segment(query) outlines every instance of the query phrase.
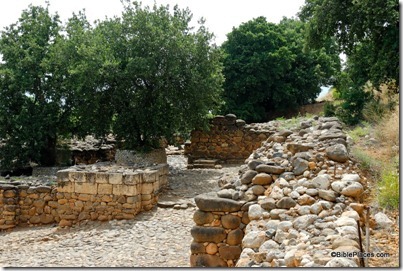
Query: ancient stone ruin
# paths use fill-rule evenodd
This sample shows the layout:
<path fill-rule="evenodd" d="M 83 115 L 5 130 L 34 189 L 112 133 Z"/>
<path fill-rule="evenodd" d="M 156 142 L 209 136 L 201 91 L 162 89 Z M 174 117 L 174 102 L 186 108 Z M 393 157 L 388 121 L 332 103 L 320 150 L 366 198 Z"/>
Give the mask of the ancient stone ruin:
<path fill-rule="evenodd" d="M 205 167 L 213 167 L 218 164 L 238 164 L 243 163 L 245 159 L 267 139 L 273 132 L 269 130 L 262 124 L 246 124 L 244 120 L 239 119 L 233 114 L 229 114 L 225 116 L 215 116 L 210 122 L 210 131 L 195 130 L 191 132 L 191 140 L 185 144 L 185 154 L 188 158 L 188 164 L 190 168 Z"/>
<path fill-rule="evenodd" d="M 158 200 L 158 196 L 162 188 L 167 184 L 168 166 L 159 151 L 151 153 L 151 160 L 158 158 L 162 163 L 156 164 L 149 161 L 145 154 L 136 154 L 126 151 L 119 151 L 118 160 L 125 165 L 107 162 L 90 165 L 77 165 L 57 172 L 57 186 L 41 186 L 31 187 L 27 185 L 16 183 L 0 183 L 0 230 L 12 228 L 18 225 L 33 225 L 57 223 L 61 226 L 69 226 L 84 220 L 93 220 L 106 221 L 116 219 L 132 219 L 140 211 L 152 209 Z"/>
<path fill-rule="evenodd" d="M 342 130 L 342 125 L 337 118 L 316 118 L 300 122 L 299 128 L 290 130 L 276 126 L 275 122 L 268 122 L 265 128 L 270 135 L 246 160 L 244 165 L 240 167 L 240 175 L 237 179 L 226 180 L 220 191 L 196 196 L 195 201 L 198 208 L 193 217 L 196 224 L 191 231 L 192 238 L 190 264 L 194 267 L 355 267 L 359 265 L 358 257 L 331 257 L 336 252 L 359 252 L 357 220 L 362 222 L 364 207 L 360 202 L 364 187 L 364 178 L 360 175 L 357 165 L 349 157 L 346 136 Z M 214 129 L 210 137 L 214 137 Z"/>

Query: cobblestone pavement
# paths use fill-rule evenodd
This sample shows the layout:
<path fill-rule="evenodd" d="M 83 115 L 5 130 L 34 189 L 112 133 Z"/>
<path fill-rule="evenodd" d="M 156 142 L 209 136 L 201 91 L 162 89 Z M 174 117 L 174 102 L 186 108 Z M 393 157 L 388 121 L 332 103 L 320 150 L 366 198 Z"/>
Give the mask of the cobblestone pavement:
<path fill-rule="evenodd" d="M 55 226 L 29 227 L 21 227 L 8 232 L 0 232 L 0 266 L 5 267 L 189 267 L 190 247 L 192 239 L 189 231 L 194 224 L 192 217 L 196 208 L 179 209 L 154 207 L 151 211 L 138 214 L 134 220 L 127 220 L 103 222 L 87 221 L 71 228 L 60 228 Z M 170 200 L 191 202 L 193 197 L 200 193 L 218 190 L 217 180 L 224 174 L 236 174 L 238 167 L 225 167 L 219 170 L 185 170 L 184 156 L 171 156 L 168 160 L 171 166 L 168 189 L 160 197 L 164 200 Z"/>

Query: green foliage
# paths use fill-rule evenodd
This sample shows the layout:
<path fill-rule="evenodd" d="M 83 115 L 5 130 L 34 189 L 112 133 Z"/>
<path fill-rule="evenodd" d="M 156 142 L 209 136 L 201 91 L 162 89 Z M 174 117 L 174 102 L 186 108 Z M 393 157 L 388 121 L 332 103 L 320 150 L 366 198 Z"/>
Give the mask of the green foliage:
<path fill-rule="evenodd" d="M 399 208 L 400 196 L 399 178 L 399 174 L 395 170 L 391 169 L 384 169 L 381 173 L 381 180 L 379 183 L 379 187 L 378 201 L 381 206 L 385 208 L 390 208 L 395 209 Z"/>
<path fill-rule="evenodd" d="M 331 102 L 327 102 L 329 101 L 325 102 L 324 107 L 324 116 L 326 117 L 330 117 L 335 116 L 336 112 L 336 106 Z"/>
<path fill-rule="evenodd" d="M 306 0 L 299 17 L 303 20 L 307 22 L 308 33 L 307 38 L 309 45 L 315 47 L 320 47 L 323 41 L 330 37 L 336 37 L 341 50 L 346 54 L 353 65 L 357 65 L 354 78 L 365 82 L 369 80 L 377 87 L 383 82 L 390 80 L 395 80 L 399 83 L 399 2 L 396 0 L 321 0 Z"/>
<path fill-rule="evenodd" d="M 307 34 L 306 38 L 309 48 L 316 48 L 321 47 L 323 42 L 330 38 L 335 38 L 339 46 L 339 50 L 347 55 L 347 61 L 345 70 L 338 80 L 341 85 L 337 86 L 341 93 L 341 97 L 344 101 L 338 111 L 338 115 L 348 124 L 356 124 L 363 116 L 362 112 L 365 105 L 372 98 L 369 94 L 364 92 L 364 87 L 369 80 L 375 88 L 379 88 L 381 84 L 393 82 L 399 85 L 399 3 L 395 0 L 359 0 L 306 0 L 299 16 L 307 25 Z"/>
<path fill-rule="evenodd" d="M 358 125 L 352 130 L 348 133 L 352 138 L 355 142 L 356 141 L 363 137 L 367 135 L 369 135 L 370 131 L 369 130 L 369 124 L 365 122 L 364 122 L 359 125 Z"/>
<path fill-rule="evenodd" d="M 370 156 L 366 153 L 360 149 L 356 147 L 352 148 L 352 155 L 356 158 L 360 165 L 360 168 L 369 172 L 375 176 L 377 179 L 379 176 L 381 167 L 382 167 L 381 163 L 377 160 Z"/>
<path fill-rule="evenodd" d="M 1 33 L 0 44 L 0 52 L 3 60 L 0 64 L 0 115 L 5 117 L 0 119 L 0 137 L 7 143 L 0 148 L 1 167 L 8 168 L 25 166 L 29 161 L 38 162 L 45 166 L 53 163 L 55 159 L 55 148 L 57 136 L 63 128 L 60 124 L 64 121 L 62 98 L 63 94 L 58 91 L 54 67 L 50 53 L 59 41 L 60 22 L 57 16 L 51 16 L 47 8 L 30 6 L 27 10 L 24 10 L 18 22 L 9 26 Z"/>
<path fill-rule="evenodd" d="M 330 41 L 322 48 L 315 50 L 304 50 L 303 44 L 304 38 L 304 23 L 291 19 L 284 19 L 278 25 L 267 22 L 264 17 L 260 17 L 242 24 L 238 28 L 234 28 L 228 35 L 228 40 L 221 46 L 225 53 L 224 58 L 224 73 L 226 80 L 224 85 L 225 111 L 234 113 L 249 122 L 254 121 L 265 121 L 267 112 L 280 111 L 284 112 L 293 107 L 312 102 L 320 92 L 320 86 L 330 83 L 330 79 L 338 70 L 340 65 L 334 44 Z"/>
<path fill-rule="evenodd" d="M 113 130 L 119 138 L 125 141 L 126 147 L 130 148 L 148 145 L 156 147 L 162 135 L 169 140 L 175 132 L 184 133 L 197 126 L 203 127 L 207 126 L 207 116 L 210 110 L 216 109 L 220 105 L 221 86 L 223 81 L 220 50 L 209 45 L 214 35 L 208 32 L 201 21 L 198 29 L 192 33 L 189 23 L 192 17 L 190 10 L 181 10 L 176 6 L 172 16 L 167 6 L 155 6 L 142 8 L 137 2 L 132 5 L 127 3 L 120 24 L 113 20 L 98 26 L 98 30 L 105 36 L 107 44 L 120 64 L 117 77 L 113 78 L 114 106 L 115 110 Z"/>
<path fill-rule="evenodd" d="M 47 8 L 30 6 L 22 15 L 18 22 L 9 27 L 2 33 L 0 41 L 0 52 L 4 61 L 0 64 L 0 137 L 7 143 L 0 148 L 1 168 L 21 167 L 31 161 L 43 165 L 54 164 L 54 151 L 58 137 L 93 134 L 101 137 L 112 132 L 124 143 L 124 147 L 146 149 L 159 146 L 160 137 L 170 139 L 176 132 L 184 134 L 195 127 L 207 127 L 209 112 L 215 112 L 220 105 L 223 79 L 220 49 L 210 45 L 213 35 L 207 31 L 201 20 L 197 30 L 189 26 L 192 16 L 190 10 L 181 10 L 176 6 L 171 13 L 168 6 L 143 7 L 136 2 L 123 1 L 124 11 L 121 18 L 106 19 L 91 26 L 83 12 L 73 15 L 63 27 L 56 16 L 51 16 Z"/>

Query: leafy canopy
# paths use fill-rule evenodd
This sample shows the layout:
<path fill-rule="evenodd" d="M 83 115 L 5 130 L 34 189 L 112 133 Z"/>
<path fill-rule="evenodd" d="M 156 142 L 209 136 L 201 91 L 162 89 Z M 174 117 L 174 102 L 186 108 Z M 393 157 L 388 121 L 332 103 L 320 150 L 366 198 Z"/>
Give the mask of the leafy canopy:
<path fill-rule="evenodd" d="M 172 11 L 166 6 L 143 7 L 136 2 L 123 1 L 124 9 L 122 16 L 98 21 L 93 27 L 87 20 L 84 12 L 75 13 L 65 25 L 61 24 L 57 15 L 51 16 L 47 8 L 31 6 L 23 12 L 18 22 L 5 29 L 1 34 L 0 51 L 3 60 L 0 64 L 0 138 L 5 143 L 0 146 L 1 167 L 8 168 L 24 166 L 30 161 L 45 165 L 54 164 L 56 144 L 58 137 L 93 134 L 101 137 L 112 131 L 124 143 L 124 148 L 158 147 L 161 136 L 170 139 L 175 132 L 187 132 L 193 128 L 207 126 L 207 114 L 218 107 L 222 90 L 223 77 L 220 51 L 210 44 L 213 38 L 200 20 L 198 29 L 192 29 L 189 25 L 192 18 L 192 12 L 174 7 Z"/>
<path fill-rule="evenodd" d="M 339 51 L 347 55 L 346 68 L 336 82 L 336 86 L 344 100 L 341 109 L 341 116 L 347 123 L 356 124 L 362 117 L 362 110 L 367 102 L 371 100 L 370 95 L 364 91 L 365 85 L 369 81 L 375 88 L 379 88 L 381 84 L 386 83 L 394 85 L 396 91 L 398 91 L 399 79 L 399 5 L 398 0 L 306 0 L 299 16 L 307 25 L 307 34 L 306 39 L 309 47 L 318 48 L 326 38 L 335 38 L 339 46 Z"/>
<path fill-rule="evenodd" d="M 226 112 L 233 112 L 248 121 L 266 121 L 266 113 L 276 111 L 285 112 L 291 108 L 312 102 L 320 92 L 320 86 L 329 84 L 332 76 L 339 70 L 340 65 L 334 42 L 327 40 L 323 47 L 315 50 L 304 50 L 304 24 L 300 21 L 292 19 L 283 19 L 278 25 L 267 22 L 264 17 L 258 17 L 235 28 L 228 35 L 228 40 L 221 46 L 225 53 L 224 62 L 224 73 L 226 80 L 224 86 L 225 108 Z"/>

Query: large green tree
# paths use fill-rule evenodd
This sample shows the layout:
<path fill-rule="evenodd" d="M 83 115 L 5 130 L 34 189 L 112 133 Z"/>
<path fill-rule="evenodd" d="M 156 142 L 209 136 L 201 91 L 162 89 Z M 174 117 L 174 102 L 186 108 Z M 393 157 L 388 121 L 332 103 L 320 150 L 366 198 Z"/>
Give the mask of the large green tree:
<path fill-rule="evenodd" d="M 352 78 L 359 83 L 371 81 L 373 85 L 378 86 L 382 83 L 392 80 L 399 82 L 399 2 L 396 0 L 306 0 L 299 16 L 303 21 L 307 22 L 307 41 L 310 46 L 316 48 L 321 46 L 322 42 L 330 37 L 335 37 L 340 47 L 340 51 L 346 54 L 350 63 L 350 73 Z"/>
<path fill-rule="evenodd" d="M 339 46 L 339 51 L 347 56 L 346 67 L 334 83 L 343 100 L 338 114 L 347 124 L 355 124 L 363 118 L 363 110 L 367 101 L 374 101 L 370 93 L 365 91 L 368 81 L 374 88 L 379 88 L 381 84 L 386 83 L 397 92 L 399 83 L 399 4 L 397 0 L 306 0 L 299 16 L 307 24 L 307 43 L 310 48 L 316 48 L 322 44 L 323 40 L 330 38 L 335 38 Z"/>
<path fill-rule="evenodd" d="M 304 24 L 300 21 L 292 19 L 283 19 L 280 24 L 268 23 L 264 17 L 258 17 L 235 28 L 227 35 L 228 40 L 221 46 L 225 53 L 224 62 L 224 74 L 226 79 L 224 87 L 225 91 L 225 111 L 234 113 L 248 121 L 264 121 L 268 112 L 285 112 L 300 105 L 312 102 L 320 92 L 320 86 L 329 84 L 332 77 L 340 68 L 340 61 L 334 47 L 334 43 L 329 39 L 323 48 L 312 50 L 304 50 Z"/>
<path fill-rule="evenodd" d="M 0 120 L 0 138 L 6 143 L 0 148 L 1 166 L 7 168 L 24 165 L 31 161 L 40 163 L 44 165 L 50 165 L 54 163 L 56 142 L 62 118 L 61 110 L 62 104 L 61 96 L 57 89 L 54 78 L 54 73 L 52 69 L 50 53 L 59 39 L 60 22 L 57 16 L 51 16 L 47 8 L 30 6 L 27 10 L 24 10 L 18 22 L 9 26 L 2 32 L 0 40 L 0 54 L 2 58 L 0 65 Z"/>
<path fill-rule="evenodd" d="M 175 6 L 172 14 L 168 6 L 143 7 L 137 3 L 131 4 L 127 3 L 121 21 L 111 20 L 99 25 L 97 30 L 103 35 L 118 63 L 119 71 L 108 86 L 114 93 L 114 105 L 115 111 L 113 125 L 113 129 L 119 138 L 124 140 L 126 147 L 157 146 L 160 137 L 171 138 L 175 132 L 186 132 L 197 126 L 206 126 L 208 112 L 219 107 L 223 81 L 220 51 L 211 45 L 213 35 L 208 32 L 201 21 L 197 30 L 190 28 L 190 23 L 192 16 L 189 10 L 182 10 Z"/>

